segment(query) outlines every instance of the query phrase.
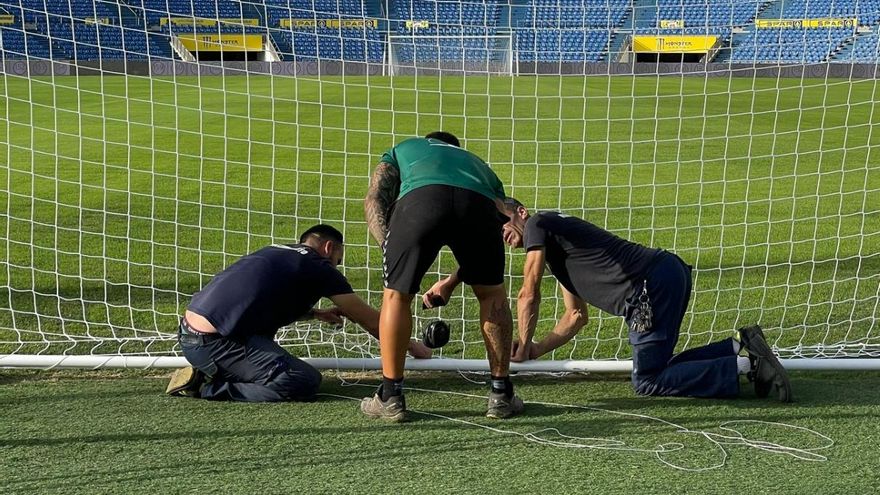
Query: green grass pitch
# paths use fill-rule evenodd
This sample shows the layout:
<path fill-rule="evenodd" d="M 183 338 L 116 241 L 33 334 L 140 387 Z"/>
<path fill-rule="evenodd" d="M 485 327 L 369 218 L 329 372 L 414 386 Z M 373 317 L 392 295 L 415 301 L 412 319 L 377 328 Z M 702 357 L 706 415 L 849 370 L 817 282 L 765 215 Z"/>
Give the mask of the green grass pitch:
<path fill-rule="evenodd" d="M 794 373 L 796 404 L 756 399 L 749 390 L 738 400 L 635 398 L 625 377 L 564 378 L 515 377 L 519 392 L 531 402 L 522 417 L 502 422 L 484 419 L 485 399 L 412 390 L 406 398 L 416 420 L 402 425 L 378 424 L 359 415 L 354 401 L 327 395 L 307 404 L 250 404 L 216 403 L 163 396 L 164 376 L 126 372 L 119 376 L 103 372 L 65 373 L 6 371 L 0 373 L 0 442 L 4 456 L 0 468 L 0 489 L 4 493 L 469 493 L 478 494 L 527 493 L 637 493 L 642 494 L 703 493 L 874 493 L 880 486 L 877 470 L 880 454 L 876 448 L 880 377 L 875 373 L 818 374 Z M 454 375 L 415 375 L 408 380 L 409 386 L 485 396 L 487 386 L 469 383 Z M 801 460 L 777 450 L 761 450 L 731 439 L 724 452 L 699 432 L 737 436 L 721 427 L 733 427 L 747 438 L 797 450 Z M 549 440 L 566 440 L 544 429 L 553 428 L 583 444 L 614 446 L 617 450 L 554 447 L 529 441 L 523 436 L 532 433 Z M 358 398 L 373 391 L 372 387 L 342 386 L 337 376 L 327 375 L 322 389 L 325 393 Z M 745 419 L 794 425 L 827 436 L 833 443 L 808 431 L 776 425 L 746 423 Z M 701 472 L 680 471 L 660 461 L 672 464 Z M 586 406 L 594 409 L 569 408 L 564 404 Z M 374 387 L 373 376 L 363 380 Z"/>
<path fill-rule="evenodd" d="M 358 291 L 378 306 L 381 285 L 380 253 L 368 238 L 361 207 L 370 171 L 381 153 L 400 139 L 442 128 L 463 136 L 465 147 L 488 159 L 512 194 L 528 205 L 572 212 L 637 242 L 674 250 L 696 267 L 695 292 L 684 326 L 683 347 L 723 338 L 738 326 L 759 321 L 783 355 L 834 353 L 816 346 L 847 342 L 876 347 L 880 258 L 880 143 L 877 81 L 709 77 L 540 77 L 298 78 L 263 76 L 146 78 L 133 76 L 26 78 L 0 77 L 0 233 L 0 352 L 139 353 L 146 338 L 154 354 L 172 353 L 174 324 L 189 296 L 238 256 L 272 242 L 286 242 L 318 220 L 343 226 L 349 247 L 343 269 Z M 232 491 L 306 492 L 622 492 L 642 493 L 762 491 L 809 493 L 875 492 L 877 374 L 795 374 L 795 405 L 758 400 L 712 401 L 634 398 L 625 379 L 518 378 L 526 400 L 646 414 L 698 431 L 718 432 L 726 421 L 749 419 L 788 423 L 818 431 L 837 442 L 809 461 L 743 446 L 730 446 L 726 466 L 701 474 L 676 471 L 652 453 L 554 447 L 429 415 L 401 428 L 374 425 L 356 415 L 353 401 L 330 397 L 304 405 L 219 405 L 162 397 L 162 372 L 109 374 L 0 372 L 0 443 L 6 459 L 0 465 L 2 492 Z M 613 439 L 643 451 L 680 442 L 686 447 L 660 457 L 685 468 L 713 466 L 720 452 L 702 436 L 606 412 L 533 404 L 525 416 L 496 426 L 522 434 L 555 427 L 564 435 Z M 555 358 L 628 358 L 620 320 L 596 314 L 575 343 L 559 350 Z M 482 358 L 472 299 L 458 294 L 441 315 L 454 325 L 446 356 Z M 487 425 L 479 416 L 484 400 L 416 391 L 409 400 L 414 409 Z M 751 425 L 746 436 L 799 449 L 819 449 L 824 441 L 801 430 Z M 423 375 L 410 385 L 480 395 L 486 389 L 450 375 Z M 330 394 L 363 396 L 369 388 L 343 386 L 331 375 L 323 389 Z M 544 305 L 539 333 L 548 331 L 559 308 L 554 301 Z M 522 256 L 510 253 L 511 292 L 517 289 Z M 452 256 L 444 254 L 434 272 L 448 273 Z M 309 345 L 311 355 L 329 355 L 328 347 Z M 361 356 L 359 347 L 341 354 Z"/>

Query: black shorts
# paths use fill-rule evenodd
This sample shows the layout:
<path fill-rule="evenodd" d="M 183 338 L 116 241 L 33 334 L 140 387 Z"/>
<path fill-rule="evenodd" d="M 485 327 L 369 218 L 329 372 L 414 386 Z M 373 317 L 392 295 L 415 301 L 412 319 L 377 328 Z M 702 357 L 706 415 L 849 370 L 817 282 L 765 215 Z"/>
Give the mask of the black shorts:
<path fill-rule="evenodd" d="M 383 248 L 383 268 L 385 287 L 407 294 L 419 293 L 421 280 L 437 256 L 442 246 L 448 245 L 459 265 L 459 275 L 463 283 L 471 285 L 499 285 L 503 282 L 505 254 L 501 228 L 507 219 L 497 211 L 494 201 L 476 192 L 461 188 L 443 185 L 432 185 L 418 188 L 404 196 L 394 207 Z"/>

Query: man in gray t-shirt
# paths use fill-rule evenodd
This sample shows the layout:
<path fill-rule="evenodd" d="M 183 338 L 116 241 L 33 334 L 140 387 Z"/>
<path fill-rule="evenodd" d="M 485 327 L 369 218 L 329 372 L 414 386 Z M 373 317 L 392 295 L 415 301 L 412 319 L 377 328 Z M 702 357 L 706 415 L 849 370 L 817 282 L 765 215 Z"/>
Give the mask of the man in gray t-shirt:
<path fill-rule="evenodd" d="M 633 350 L 633 388 L 641 395 L 712 397 L 731 397 L 739 394 L 739 374 L 747 374 L 754 382 L 757 395 L 765 397 L 775 388 L 783 402 L 791 399 L 790 387 L 785 371 L 768 346 L 758 325 L 738 330 L 735 337 L 673 355 L 692 288 L 691 267 L 674 254 L 628 241 L 582 219 L 557 212 L 539 212 L 532 216 L 516 199 L 508 198 L 505 203 L 510 221 L 503 228 L 504 241 L 514 247 L 521 247 L 527 250 L 522 287 L 517 300 L 519 339 L 514 341 L 512 361 L 519 362 L 536 358 L 557 348 L 572 339 L 587 322 L 587 303 L 613 315 L 624 317 L 630 329 L 629 340 Z M 566 310 L 551 333 L 538 342 L 531 342 L 537 325 L 540 301 L 540 287 L 545 265 L 560 283 Z M 440 281 L 425 297 L 449 290 L 445 281 Z M 746 351 L 748 356 L 739 357 L 740 351 Z"/>

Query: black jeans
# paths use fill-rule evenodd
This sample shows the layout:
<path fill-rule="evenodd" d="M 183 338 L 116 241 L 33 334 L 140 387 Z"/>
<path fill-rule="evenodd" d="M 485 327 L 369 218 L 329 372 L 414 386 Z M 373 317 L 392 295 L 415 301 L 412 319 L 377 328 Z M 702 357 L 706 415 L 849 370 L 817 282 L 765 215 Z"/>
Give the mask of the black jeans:
<path fill-rule="evenodd" d="M 182 321 L 178 337 L 185 356 L 192 365 L 211 378 L 201 391 L 201 397 L 210 400 L 226 400 L 252 402 L 300 401 L 313 399 L 320 385 L 322 376 L 314 367 L 292 356 L 271 338 L 264 336 L 252 336 L 240 338 L 227 338 L 217 334 L 194 334 Z"/>

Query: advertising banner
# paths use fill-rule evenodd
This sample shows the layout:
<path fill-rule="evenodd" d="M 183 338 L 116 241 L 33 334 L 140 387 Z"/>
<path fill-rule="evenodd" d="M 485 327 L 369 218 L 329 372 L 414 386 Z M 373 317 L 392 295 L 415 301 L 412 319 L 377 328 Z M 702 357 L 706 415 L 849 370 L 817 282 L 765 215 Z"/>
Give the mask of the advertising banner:
<path fill-rule="evenodd" d="M 798 29 L 807 28 L 854 28 L 859 21 L 855 18 L 815 18 L 811 19 L 758 19 L 754 22 L 757 28 L 794 28 Z"/>
<path fill-rule="evenodd" d="M 256 34 L 239 35 L 235 34 L 220 34 L 179 35 L 179 39 L 186 49 L 192 52 L 197 52 L 206 51 L 210 52 L 219 51 L 263 51 L 263 40 L 262 35 Z"/>
<path fill-rule="evenodd" d="M 707 53 L 717 41 L 718 36 L 684 35 L 652 36 L 638 35 L 633 37 L 633 51 L 639 53 Z"/>
<path fill-rule="evenodd" d="M 332 28 L 336 29 L 343 28 L 374 28 L 378 27 L 378 20 L 374 19 L 280 19 L 280 26 L 286 28 L 292 27 L 297 28 Z"/>

